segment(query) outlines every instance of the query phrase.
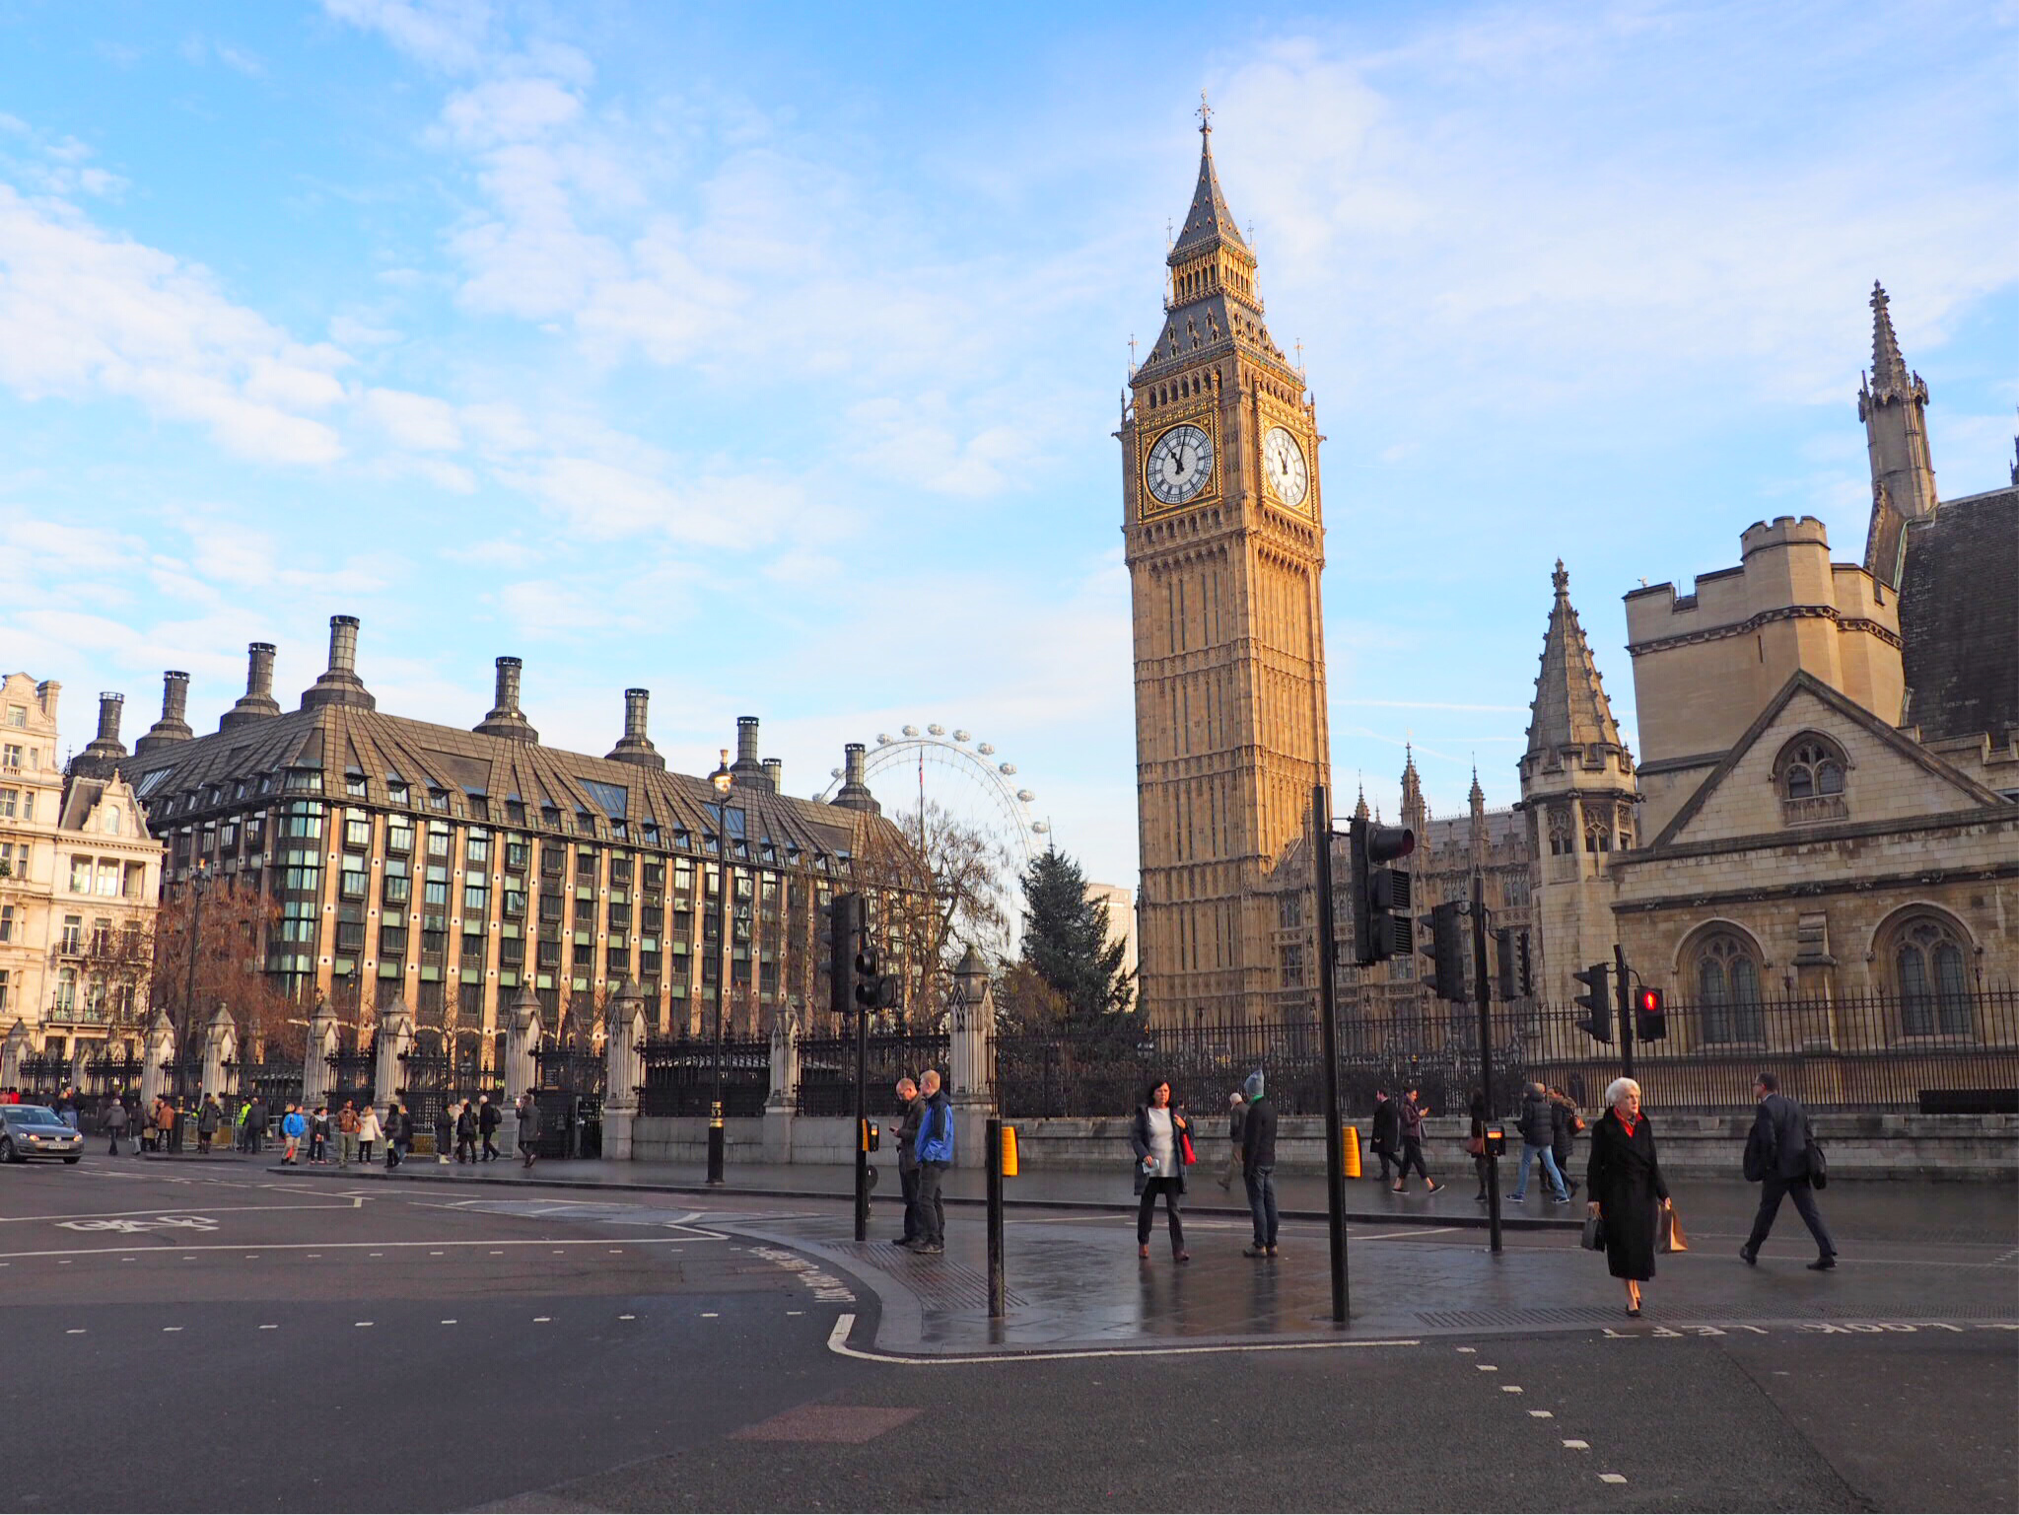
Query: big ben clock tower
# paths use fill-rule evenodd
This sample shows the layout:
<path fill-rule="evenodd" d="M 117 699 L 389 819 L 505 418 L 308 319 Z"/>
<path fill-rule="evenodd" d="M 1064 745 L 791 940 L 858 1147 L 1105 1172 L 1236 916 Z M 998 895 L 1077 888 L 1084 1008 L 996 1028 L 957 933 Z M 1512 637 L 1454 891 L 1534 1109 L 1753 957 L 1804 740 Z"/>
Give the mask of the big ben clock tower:
<path fill-rule="evenodd" d="M 1210 112 L 1201 106 L 1202 151 L 1197 186 L 1182 232 L 1170 251 L 1165 323 L 1145 362 L 1134 371 L 1122 428 L 1125 552 L 1132 584 L 1139 802 L 1141 999 L 1155 1023 L 1241 1023 L 1261 1019 L 1268 992 L 1283 986 L 1285 965 L 1276 961 L 1277 898 L 1260 890 L 1285 843 L 1302 832 L 1312 784 L 1329 778 L 1321 597 L 1323 533 L 1315 419 L 1301 376 L 1272 341 L 1255 281 L 1256 262 L 1221 193 L 1210 148 Z"/>

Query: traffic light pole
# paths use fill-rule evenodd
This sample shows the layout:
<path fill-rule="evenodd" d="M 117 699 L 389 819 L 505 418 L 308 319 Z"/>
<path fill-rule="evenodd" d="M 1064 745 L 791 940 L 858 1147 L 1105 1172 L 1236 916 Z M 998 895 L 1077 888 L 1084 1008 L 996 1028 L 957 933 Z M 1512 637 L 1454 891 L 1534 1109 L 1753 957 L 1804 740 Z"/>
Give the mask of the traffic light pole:
<path fill-rule="evenodd" d="M 856 1010 L 856 1073 L 854 1235 L 858 1243 L 866 1242 L 870 1207 L 869 1186 L 866 1062 L 869 1012 L 867 1006 L 857 1005 Z"/>
<path fill-rule="evenodd" d="M 1631 1080 L 1634 1076 L 1635 1020 L 1628 968 L 1622 947 L 1616 943 L 1614 949 L 1616 987 L 1614 991 L 1619 1022 L 1619 1035 L 1622 1054 L 1623 1075 Z"/>
<path fill-rule="evenodd" d="M 1326 786 L 1319 784 L 1312 791 L 1314 869 L 1317 900 L 1317 950 L 1320 1021 L 1326 1127 L 1328 1230 L 1333 1321 L 1345 1326 L 1349 1313 L 1348 1255 L 1345 1210 L 1343 1133 L 1337 1067 L 1335 918 L 1331 851 L 1332 819 Z"/>
<path fill-rule="evenodd" d="M 1470 909 L 1473 937 L 1475 994 L 1478 1016 L 1481 1089 L 1486 1120 L 1490 1123 L 1498 1118 L 1492 1077 L 1491 988 L 1488 977 L 1486 913 L 1483 898 L 1483 876 L 1475 870 L 1472 877 Z M 1502 1208 L 1496 1156 L 1491 1151 L 1481 1131 L 1489 1212 L 1490 1253 L 1497 1255 L 1503 1251 Z"/>

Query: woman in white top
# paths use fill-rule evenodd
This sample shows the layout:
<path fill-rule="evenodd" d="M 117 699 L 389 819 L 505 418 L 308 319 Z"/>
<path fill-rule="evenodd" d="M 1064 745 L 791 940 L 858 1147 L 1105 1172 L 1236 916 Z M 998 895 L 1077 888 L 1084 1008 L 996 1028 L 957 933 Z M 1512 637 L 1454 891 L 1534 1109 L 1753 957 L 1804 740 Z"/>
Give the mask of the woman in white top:
<path fill-rule="evenodd" d="M 1184 1243 L 1179 1201 L 1186 1191 L 1185 1167 L 1195 1159 L 1189 1136 L 1189 1119 L 1182 1105 L 1174 1102 L 1169 1081 L 1158 1079 L 1149 1086 L 1146 1103 L 1136 1109 L 1132 1124 L 1132 1146 L 1135 1156 L 1135 1191 L 1140 1197 L 1138 1216 L 1139 1257 L 1147 1259 L 1156 1199 L 1160 1193 L 1165 1197 L 1174 1260 L 1180 1264 L 1190 1261 Z"/>
<path fill-rule="evenodd" d="M 375 1108 L 367 1103 L 359 1118 L 359 1125 L 357 1134 L 361 1161 L 368 1166 L 372 1161 L 373 1146 L 382 1138 L 382 1126 Z"/>

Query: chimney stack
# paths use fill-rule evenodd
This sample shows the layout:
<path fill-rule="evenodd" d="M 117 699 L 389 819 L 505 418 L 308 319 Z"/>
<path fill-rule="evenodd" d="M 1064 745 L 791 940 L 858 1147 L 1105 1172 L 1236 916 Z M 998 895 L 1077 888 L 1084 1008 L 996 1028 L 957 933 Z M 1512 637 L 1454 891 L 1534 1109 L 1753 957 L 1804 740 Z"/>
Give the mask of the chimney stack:
<path fill-rule="evenodd" d="M 754 716 L 742 716 L 737 721 L 737 758 L 731 769 L 734 784 L 751 788 L 761 787 L 765 778 L 763 765 L 759 757 L 760 735 L 760 719 Z"/>
<path fill-rule="evenodd" d="M 848 743 L 844 750 L 844 782 L 831 803 L 836 806 L 873 814 L 881 814 L 881 804 L 876 801 L 864 782 L 866 749 L 863 743 Z"/>
<path fill-rule="evenodd" d="M 272 693 L 276 649 L 273 643 L 255 642 L 248 645 L 248 668 L 246 692 L 220 720 L 220 731 L 230 730 L 279 716 L 281 710 Z"/>
<path fill-rule="evenodd" d="M 106 692 L 99 695 L 99 718 L 96 738 L 71 760 L 68 771 L 72 776 L 95 777 L 109 777 L 127 756 L 127 751 L 121 742 L 119 732 L 123 707 L 123 693 Z"/>
<path fill-rule="evenodd" d="M 189 673 L 170 669 L 164 673 L 164 690 L 161 717 L 149 731 L 135 743 L 134 756 L 143 756 L 166 745 L 191 739 L 193 733 L 185 718 Z"/>
<path fill-rule="evenodd" d="M 494 704 L 484 720 L 473 729 L 479 733 L 532 743 L 538 741 L 538 733 L 525 718 L 520 707 L 522 659 L 511 656 L 499 656 L 495 661 L 496 670 Z"/>
<path fill-rule="evenodd" d="M 782 774 L 782 760 L 774 757 L 762 760 L 765 777 L 774 793 L 783 793 Z"/>
<path fill-rule="evenodd" d="M 376 708 L 376 702 L 355 672 L 359 619 L 353 616 L 331 616 L 328 668 L 302 696 L 302 709 L 308 709 L 331 705 L 339 705 L 371 710 Z"/>
<path fill-rule="evenodd" d="M 623 762 L 664 770 L 666 765 L 647 735 L 647 714 L 649 691 L 640 687 L 625 690 L 625 732 L 617 745 L 607 756 L 607 760 Z"/>

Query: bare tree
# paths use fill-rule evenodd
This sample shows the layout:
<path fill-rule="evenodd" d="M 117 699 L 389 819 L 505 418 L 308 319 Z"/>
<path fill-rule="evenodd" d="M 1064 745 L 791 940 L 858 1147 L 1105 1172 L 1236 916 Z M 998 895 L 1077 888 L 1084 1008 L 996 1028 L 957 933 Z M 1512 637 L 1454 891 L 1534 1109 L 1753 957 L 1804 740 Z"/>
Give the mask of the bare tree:
<path fill-rule="evenodd" d="M 192 929 L 197 920 L 194 891 L 187 885 L 171 890 L 160 906 L 153 935 L 149 1003 L 168 1010 L 184 1047 L 192 1046 L 215 1006 L 222 1002 L 234 1016 L 244 1056 L 250 1059 L 299 1057 L 307 1041 L 303 1014 L 266 971 L 267 942 L 279 918 L 279 906 L 263 894 L 227 879 L 212 885 L 203 896 L 195 943 L 194 998 L 190 998 Z"/>
<path fill-rule="evenodd" d="M 890 816 L 891 826 L 870 829 L 855 859 L 855 883 L 872 898 L 879 938 L 896 960 L 886 968 L 904 979 L 903 1021 L 910 1030 L 936 1029 L 946 1013 L 955 967 L 971 945 L 990 958 L 999 957 L 1009 922 L 1002 882 L 1011 865 L 1006 849 L 989 834 L 929 798 L 911 810 Z"/>

